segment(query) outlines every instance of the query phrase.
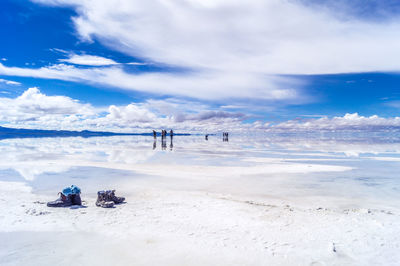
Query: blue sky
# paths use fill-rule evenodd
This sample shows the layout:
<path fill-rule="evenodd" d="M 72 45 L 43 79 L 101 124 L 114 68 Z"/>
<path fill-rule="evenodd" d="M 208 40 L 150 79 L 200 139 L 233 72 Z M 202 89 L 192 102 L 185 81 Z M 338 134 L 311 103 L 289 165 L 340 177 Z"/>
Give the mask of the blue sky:
<path fill-rule="evenodd" d="M 0 3 L 0 33 L 3 37 L 0 43 L 0 109 L 5 110 L 0 118 L 1 124 L 19 127 L 143 130 L 154 127 L 177 127 L 183 130 L 218 131 L 224 128 L 249 130 L 262 129 L 290 120 L 306 122 L 312 119 L 343 117 L 348 113 L 358 113 L 357 119 L 367 118 L 367 124 L 376 122 L 369 118 L 374 115 L 389 119 L 398 116 L 400 105 L 399 75 L 400 53 L 397 48 L 400 43 L 400 5 L 395 1 L 332 1 L 296 0 L 284 2 L 275 0 L 264 1 L 252 0 L 245 3 L 234 0 L 197 1 L 193 0 L 169 1 L 116 1 L 95 1 L 37 0 L 33 1 L 5 0 Z"/>

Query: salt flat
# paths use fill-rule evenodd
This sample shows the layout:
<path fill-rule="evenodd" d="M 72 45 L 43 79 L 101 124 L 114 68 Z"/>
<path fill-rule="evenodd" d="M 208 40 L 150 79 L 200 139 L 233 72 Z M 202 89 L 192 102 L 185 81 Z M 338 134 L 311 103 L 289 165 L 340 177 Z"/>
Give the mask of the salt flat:
<path fill-rule="evenodd" d="M 207 142 L 200 136 L 167 138 L 167 145 L 163 149 L 158 138 L 154 148 L 153 138 L 143 137 L 16 139 L 0 141 L 3 158 L 0 165 L 0 265 L 7 265 L 93 265 L 101 263 L 120 265 L 396 265 L 400 259 L 398 251 L 400 245 L 399 196 L 400 183 L 397 175 L 400 165 L 398 161 L 400 145 L 392 142 L 356 142 L 351 139 L 308 139 L 274 138 L 266 139 L 232 138 L 227 143 L 213 136 Z M 55 198 L 58 191 L 72 183 L 81 187 L 84 207 L 48 209 L 45 203 Z M 127 197 L 126 203 L 111 209 L 95 207 L 96 191 L 115 187 L 117 194 Z"/>

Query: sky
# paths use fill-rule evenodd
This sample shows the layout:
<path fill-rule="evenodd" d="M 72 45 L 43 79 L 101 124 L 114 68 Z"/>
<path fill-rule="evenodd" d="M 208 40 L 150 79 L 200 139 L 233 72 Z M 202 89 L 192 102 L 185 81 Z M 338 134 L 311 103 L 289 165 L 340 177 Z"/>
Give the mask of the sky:
<path fill-rule="evenodd" d="M 127 132 L 141 132 L 153 129 L 172 128 L 182 132 L 265 131 L 359 130 L 400 130 L 400 90 L 398 86 L 400 82 L 400 2 L 393 0 L 247 0 L 146 0 L 2 0 L 0 7 L 0 126 L 49 129 L 104 130 Z"/>

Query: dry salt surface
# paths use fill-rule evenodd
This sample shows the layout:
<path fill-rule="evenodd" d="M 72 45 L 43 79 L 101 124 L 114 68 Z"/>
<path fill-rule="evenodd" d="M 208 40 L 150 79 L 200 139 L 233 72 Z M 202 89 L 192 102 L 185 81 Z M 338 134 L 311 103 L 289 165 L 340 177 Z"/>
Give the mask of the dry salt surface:
<path fill-rule="evenodd" d="M 346 140 L 287 139 L 252 140 L 232 138 L 227 144 L 215 136 L 206 141 L 201 137 L 177 137 L 163 149 L 158 138 L 155 147 L 152 138 L 140 137 L 112 137 L 108 138 L 95 138 L 13 139 L 0 141 L 0 150 L 4 157 L 0 164 L 0 265 L 96 265 L 100 264 L 125 265 L 397 265 L 400 260 L 400 199 L 399 195 L 400 145 L 394 143 Z M 82 188 L 83 207 L 47 208 L 46 202 L 55 199 L 58 191 L 72 183 Z M 111 209 L 95 207 L 96 190 L 117 188 L 117 195 L 126 196 L 126 202 Z"/>

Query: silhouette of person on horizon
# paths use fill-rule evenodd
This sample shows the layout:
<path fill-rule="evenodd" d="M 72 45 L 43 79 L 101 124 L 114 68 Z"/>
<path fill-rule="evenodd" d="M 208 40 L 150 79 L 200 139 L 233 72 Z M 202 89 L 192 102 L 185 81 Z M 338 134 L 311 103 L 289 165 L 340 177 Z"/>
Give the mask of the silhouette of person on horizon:
<path fill-rule="evenodd" d="M 229 141 L 228 137 L 228 135 L 229 137 L 228 132 L 223 132 L 223 142 L 228 142 Z"/>
<path fill-rule="evenodd" d="M 171 135 L 170 141 L 170 145 L 169 148 L 170 146 L 170 151 L 174 150 L 173 149 L 173 135 Z"/>

